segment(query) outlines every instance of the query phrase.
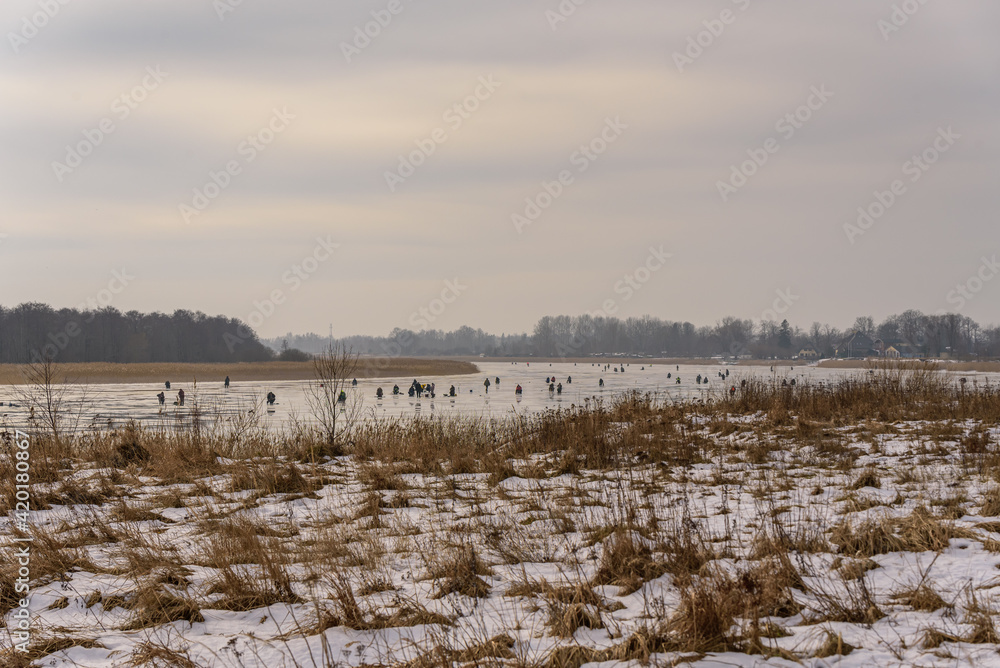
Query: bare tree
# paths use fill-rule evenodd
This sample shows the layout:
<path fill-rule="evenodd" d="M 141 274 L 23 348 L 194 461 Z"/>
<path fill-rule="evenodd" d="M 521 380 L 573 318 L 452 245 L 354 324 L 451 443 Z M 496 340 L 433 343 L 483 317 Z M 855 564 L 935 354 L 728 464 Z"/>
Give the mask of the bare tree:
<path fill-rule="evenodd" d="M 346 346 L 338 343 L 329 345 L 324 351 L 316 355 L 313 360 L 314 380 L 306 387 L 306 400 L 322 434 L 328 445 L 338 446 L 348 439 L 361 415 L 362 399 L 360 395 L 348 391 L 358 368 L 358 355 Z"/>
<path fill-rule="evenodd" d="M 57 443 L 68 433 L 72 434 L 79 425 L 85 400 L 85 391 L 81 390 L 81 397 L 79 411 L 73 415 L 66 405 L 65 396 L 71 385 L 59 382 L 59 368 L 49 356 L 43 360 L 38 359 L 26 365 L 22 371 L 25 384 L 18 392 L 22 402 L 29 407 L 30 415 L 29 419 L 39 426 L 50 432 Z"/>

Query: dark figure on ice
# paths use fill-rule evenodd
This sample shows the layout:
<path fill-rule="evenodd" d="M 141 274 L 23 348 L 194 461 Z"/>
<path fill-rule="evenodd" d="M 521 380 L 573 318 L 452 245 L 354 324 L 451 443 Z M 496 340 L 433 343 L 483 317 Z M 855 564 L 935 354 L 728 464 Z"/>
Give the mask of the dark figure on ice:
<path fill-rule="evenodd" d="M 393 390 L 393 395 L 399 395 L 400 393 L 400 389 L 398 385 L 394 385 Z"/>
<path fill-rule="evenodd" d="M 159 404 L 159 405 L 163 406 L 165 403 L 165 396 L 164 392 L 161 391 L 157 396 Z"/>
<path fill-rule="evenodd" d="M 556 391 L 558 394 L 562 394 L 563 388 L 562 384 L 560 382 L 556 387 Z"/>
<path fill-rule="evenodd" d="M 377 387 L 376 395 L 377 399 L 382 399 L 383 397 L 383 391 L 381 387 L 379 387 L 378 389 Z"/>
<path fill-rule="evenodd" d="M 339 395 L 338 398 L 338 402 L 341 403 L 346 403 L 347 397 L 346 392 L 342 390 Z"/>
<path fill-rule="evenodd" d="M 455 397 L 456 395 L 456 389 L 454 385 L 450 386 L 449 395 L 451 397 Z"/>
<path fill-rule="evenodd" d="M 224 385 L 225 389 L 228 389 L 230 386 L 230 377 L 228 376 L 227 375 L 224 381 Z"/>
<path fill-rule="evenodd" d="M 165 384 L 165 389 L 169 390 L 171 386 L 170 381 L 166 381 Z"/>
<path fill-rule="evenodd" d="M 276 400 L 276 395 L 272 392 L 269 391 L 266 398 L 267 400 L 267 404 L 270 405 L 274 405 L 274 404 Z"/>
<path fill-rule="evenodd" d="M 484 381 L 484 385 L 487 395 L 491 384 L 489 378 L 488 378 Z"/>
<path fill-rule="evenodd" d="M 178 396 L 178 401 L 180 406 L 184 406 L 185 394 L 183 389 L 180 389 L 177 396 Z"/>

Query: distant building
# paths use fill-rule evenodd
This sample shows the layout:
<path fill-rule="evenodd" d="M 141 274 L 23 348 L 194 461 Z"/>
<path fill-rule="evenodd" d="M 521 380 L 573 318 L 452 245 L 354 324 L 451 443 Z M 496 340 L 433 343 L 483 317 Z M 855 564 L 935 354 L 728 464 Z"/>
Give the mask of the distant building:
<path fill-rule="evenodd" d="M 901 352 L 894 346 L 890 346 L 885 350 L 884 357 L 892 359 L 898 359 L 902 357 Z"/>
<path fill-rule="evenodd" d="M 913 359 L 921 357 L 920 351 L 910 344 L 906 343 L 896 343 L 891 347 L 898 352 L 898 357 L 902 358 Z"/>
<path fill-rule="evenodd" d="M 817 351 L 811 348 L 805 348 L 800 350 L 798 354 L 798 359 L 813 360 L 819 359 L 820 355 Z"/>
<path fill-rule="evenodd" d="M 861 359 L 873 356 L 878 356 L 882 353 L 876 346 L 876 341 L 861 332 L 855 331 L 838 344 L 835 350 L 835 356 L 840 358 L 855 359 Z M 881 344 L 881 340 L 877 343 Z"/>

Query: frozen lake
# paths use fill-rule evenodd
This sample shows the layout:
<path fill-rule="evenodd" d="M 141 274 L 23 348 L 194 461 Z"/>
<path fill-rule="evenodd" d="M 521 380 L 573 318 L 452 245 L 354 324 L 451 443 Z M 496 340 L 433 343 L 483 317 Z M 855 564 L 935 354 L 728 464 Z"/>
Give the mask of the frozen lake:
<path fill-rule="evenodd" d="M 361 402 L 365 418 L 393 418 L 421 416 L 455 416 L 496 417 L 578 406 L 634 389 L 676 399 L 716 397 L 743 378 L 756 377 L 827 383 L 864 373 L 860 370 L 823 369 L 812 366 L 775 366 L 773 374 L 767 366 L 673 365 L 661 363 L 633 363 L 619 367 L 603 361 L 598 363 L 479 363 L 480 374 L 418 378 L 419 383 L 436 383 L 436 398 L 412 398 L 404 394 L 414 378 L 361 379 L 347 392 Z M 161 384 L 111 384 L 68 388 L 64 399 L 69 411 L 78 417 L 78 429 L 108 428 L 134 419 L 149 426 L 184 427 L 190 423 L 192 409 L 197 406 L 205 423 L 224 421 L 241 412 L 262 411 L 264 422 L 277 430 L 293 419 L 312 421 L 305 393 L 310 381 L 287 381 L 235 383 L 226 391 L 221 381 L 192 383 L 173 378 L 170 391 Z M 27 426 L 30 410 L 16 387 L 4 386 L 0 388 L 0 415 L 5 426 Z M 276 393 L 277 404 L 267 411 L 263 400 L 268 391 Z M 564 385 L 562 395 L 550 392 L 546 377 Z M 173 405 L 179 389 L 186 391 L 185 407 Z M 167 405 L 159 407 L 156 396 L 161 390 L 167 394 Z M 983 382 L 990 374 L 961 373 L 965 375 Z M 457 397 L 445 397 L 453 383 L 456 388 Z M 392 396 L 392 385 L 398 384 L 403 394 Z M 376 398 L 376 389 L 381 387 L 386 395 L 381 401 Z M 516 397 L 514 390 L 519 383 L 523 389 L 522 397 Z M 696 384 L 698 375 L 708 379 L 708 384 Z M 487 377 L 492 384 L 487 394 L 483 384 Z M 728 370 L 731 376 L 725 380 L 718 376 Z"/>

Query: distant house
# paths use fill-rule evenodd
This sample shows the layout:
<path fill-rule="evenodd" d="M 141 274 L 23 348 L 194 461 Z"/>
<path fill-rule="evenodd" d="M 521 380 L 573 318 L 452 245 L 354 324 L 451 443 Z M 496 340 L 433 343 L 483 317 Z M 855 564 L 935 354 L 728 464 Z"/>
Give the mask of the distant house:
<path fill-rule="evenodd" d="M 834 356 L 851 359 L 861 359 L 872 356 L 879 356 L 882 352 L 876 348 L 876 341 L 861 332 L 855 331 L 837 345 Z"/>
<path fill-rule="evenodd" d="M 901 352 L 894 346 L 890 346 L 885 350 L 884 357 L 892 359 L 898 359 L 902 357 Z"/>
<path fill-rule="evenodd" d="M 805 348 L 800 350 L 798 354 L 798 359 L 813 360 L 819 359 L 820 355 L 817 351 L 811 348 Z"/>
<path fill-rule="evenodd" d="M 919 350 L 912 345 L 907 343 L 896 343 L 891 347 L 899 353 L 898 357 L 912 359 L 919 358 L 921 355 Z"/>

